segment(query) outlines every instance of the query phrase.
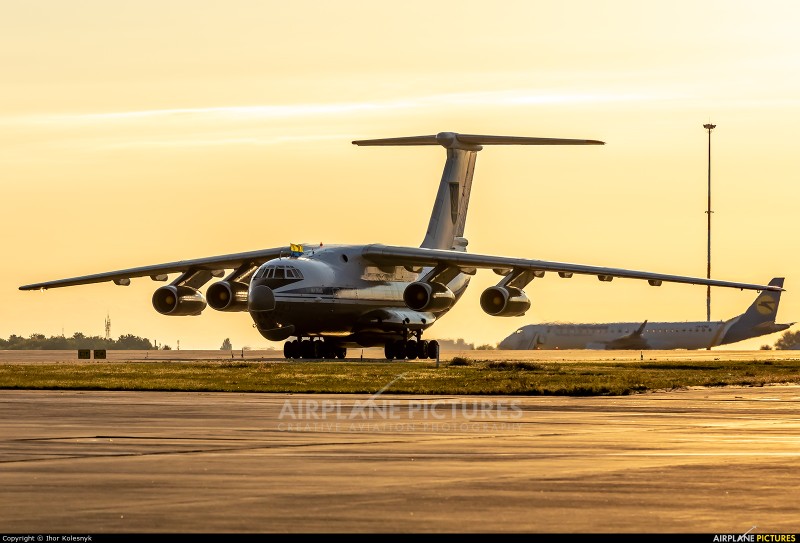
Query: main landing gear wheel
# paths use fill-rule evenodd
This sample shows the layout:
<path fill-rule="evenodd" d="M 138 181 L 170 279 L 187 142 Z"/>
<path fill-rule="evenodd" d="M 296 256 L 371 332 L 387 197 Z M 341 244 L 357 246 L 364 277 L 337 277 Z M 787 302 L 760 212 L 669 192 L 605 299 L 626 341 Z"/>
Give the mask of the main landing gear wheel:
<path fill-rule="evenodd" d="M 417 348 L 418 342 L 412 339 L 405 342 L 405 351 L 407 359 L 412 360 L 416 359 L 418 355 L 418 346 Z"/>
<path fill-rule="evenodd" d="M 293 340 L 291 341 L 286 341 L 284 344 L 284 357 L 288 359 L 296 359 L 301 357 L 301 343 L 297 340 Z"/>
<path fill-rule="evenodd" d="M 439 346 L 438 341 L 434 340 L 428 342 L 427 349 L 427 357 L 431 359 L 436 359 L 439 355 Z"/>
<path fill-rule="evenodd" d="M 294 345 L 292 341 L 286 341 L 284 344 L 283 350 L 284 354 L 284 358 L 289 359 L 295 358 L 295 354 Z"/>
<path fill-rule="evenodd" d="M 386 360 L 401 360 L 406 359 L 413 360 L 417 358 L 422 359 L 433 359 L 437 358 L 439 351 L 439 343 L 435 340 L 428 341 L 410 339 L 412 340 L 396 340 L 386 342 L 384 349 Z"/>
<path fill-rule="evenodd" d="M 284 357 L 287 359 L 332 359 L 336 358 L 345 360 L 347 352 L 347 348 L 337 344 L 328 342 L 323 340 L 299 339 L 284 342 Z"/>
<path fill-rule="evenodd" d="M 428 357 L 428 346 L 429 342 L 425 340 L 417 340 L 417 358 L 424 359 Z"/>

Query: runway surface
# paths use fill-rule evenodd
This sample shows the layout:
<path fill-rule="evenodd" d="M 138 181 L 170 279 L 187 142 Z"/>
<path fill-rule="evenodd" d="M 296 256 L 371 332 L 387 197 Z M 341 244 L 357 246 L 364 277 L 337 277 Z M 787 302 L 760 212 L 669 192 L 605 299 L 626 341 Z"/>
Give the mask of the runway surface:
<path fill-rule="evenodd" d="M 800 470 L 800 387 L 792 385 L 755 388 L 705 388 L 622 397 L 441 397 L 149 392 L 0 391 L 0 529 L 5 533 L 412 533 L 646 533 L 771 534 L 800 532 L 798 474 Z"/>

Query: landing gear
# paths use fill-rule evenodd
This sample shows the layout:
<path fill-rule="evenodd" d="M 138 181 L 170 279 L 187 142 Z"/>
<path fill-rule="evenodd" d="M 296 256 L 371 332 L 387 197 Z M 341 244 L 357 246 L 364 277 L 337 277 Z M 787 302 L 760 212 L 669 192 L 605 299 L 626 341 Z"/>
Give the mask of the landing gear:
<path fill-rule="evenodd" d="M 345 347 L 321 339 L 317 340 L 308 338 L 304 339 L 297 339 L 284 342 L 284 357 L 287 359 L 332 359 L 336 358 L 341 359 L 346 359 L 347 350 Z"/>
<path fill-rule="evenodd" d="M 416 339 L 411 339 L 391 340 L 386 343 L 384 349 L 386 359 L 391 360 L 395 359 L 400 360 L 406 359 L 411 360 L 418 359 L 434 359 L 438 357 L 439 353 L 439 343 L 435 340 L 427 341 L 421 339 L 421 332 L 416 332 Z"/>

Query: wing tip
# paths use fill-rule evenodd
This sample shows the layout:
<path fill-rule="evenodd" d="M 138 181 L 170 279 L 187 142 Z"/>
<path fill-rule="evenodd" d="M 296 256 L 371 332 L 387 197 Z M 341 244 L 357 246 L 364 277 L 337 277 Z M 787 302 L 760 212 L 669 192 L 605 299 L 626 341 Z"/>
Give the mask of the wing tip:
<path fill-rule="evenodd" d="M 45 283 L 39 283 L 35 284 L 31 284 L 20 286 L 18 290 L 26 291 L 43 290 L 47 290 L 49 287 L 49 285 Z"/>

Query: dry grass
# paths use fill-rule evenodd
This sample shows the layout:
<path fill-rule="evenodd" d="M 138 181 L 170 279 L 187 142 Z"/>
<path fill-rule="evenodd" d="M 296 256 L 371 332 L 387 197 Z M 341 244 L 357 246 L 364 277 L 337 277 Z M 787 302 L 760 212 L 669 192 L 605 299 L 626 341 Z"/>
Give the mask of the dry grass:
<path fill-rule="evenodd" d="M 390 362 L 376 358 L 360 358 L 341 361 L 286 361 L 275 351 L 270 358 L 261 353 L 245 352 L 245 358 L 230 358 L 230 353 L 214 352 L 216 358 L 184 351 L 179 358 L 176 351 L 168 353 L 174 358 L 156 360 L 152 350 L 145 359 L 139 352 L 109 352 L 109 360 L 88 360 L 66 359 L 67 353 L 55 353 L 55 360 L 44 357 L 41 352 L 21 352 L 3 351 L 0 355 L 0 389 L 23 389 L 133 390 L 371 394 L 381 391 L 400 394 L 561 395 L 581 396 L 621 395 L 698 386 L 760 386 L 783 383 L 800 383 L 800 359 L 791 351 L 720 352 L 703 351 L 692 357 L 689 352 L 664 351 L 643 353 L 635 352 L 545 352 L 495 351 L 464 351 L 440 357 L 439 365 L 433 360 Z"/>

